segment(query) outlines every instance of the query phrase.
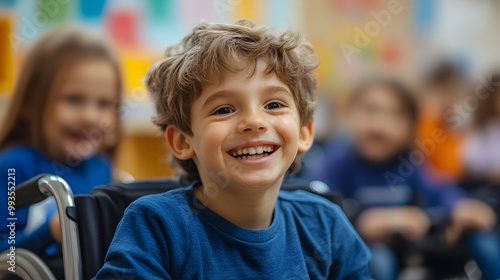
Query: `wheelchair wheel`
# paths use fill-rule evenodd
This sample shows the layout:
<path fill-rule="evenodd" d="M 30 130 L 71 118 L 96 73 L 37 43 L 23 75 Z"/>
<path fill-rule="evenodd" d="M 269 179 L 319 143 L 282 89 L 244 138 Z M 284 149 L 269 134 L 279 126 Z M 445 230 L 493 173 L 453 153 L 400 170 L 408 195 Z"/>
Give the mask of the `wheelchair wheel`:
<path fill-rule="evenodd" d="M 17 276 L 24 280 L 56 280 L 56 279 L 48 267 L 38 256 L 31 252 L 27 250 L 23 249 L 16 249 L 15 262 L 15 273 L 9 271 L 10 263 L 9 265 L 10 258 L 7 251 L 1 253 L 0 260 L 0 279 L 16 279 L 12 276 Z"/>

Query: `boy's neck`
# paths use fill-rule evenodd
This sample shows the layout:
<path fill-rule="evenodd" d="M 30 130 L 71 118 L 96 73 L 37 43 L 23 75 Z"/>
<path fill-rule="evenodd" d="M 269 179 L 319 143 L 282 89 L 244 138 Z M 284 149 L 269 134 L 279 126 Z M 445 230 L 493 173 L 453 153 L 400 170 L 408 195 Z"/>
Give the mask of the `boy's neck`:
<path fill-rule="evenodd" d="M 227 191 L 231 188 L 220 188 L 219 192 L 216 196 L 212 197 L 205 195 L 203 185 L 195 189 L 195 196 L 210 209 L 222 217 L 236 225 L 243 228 L 255 230 L 265 229 L 272 224 L 274 208 L 281 185 L 282 181 L 281 179 L 273 185 L 266 188 L 262 191 L 245 192 Z"/>

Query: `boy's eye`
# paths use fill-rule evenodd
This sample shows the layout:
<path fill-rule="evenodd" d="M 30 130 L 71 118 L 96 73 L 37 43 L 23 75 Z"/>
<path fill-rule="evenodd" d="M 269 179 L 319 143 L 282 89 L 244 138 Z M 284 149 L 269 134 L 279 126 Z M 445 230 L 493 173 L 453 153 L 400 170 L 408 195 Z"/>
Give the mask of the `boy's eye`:
<path fill-rule="evenodd" d="M 285 106 L 281 103 L 279 102 L 271 102 L 266 105 L 265 104 L 265 109 L 271 110 L 275 109 L 278 109 L 283 107 Z"/>
<path fill-rule="evenodd" d="M 232 108 L 228 107 L 222 107 L 220 108 L 216 110 L 215 110 L 213 114 L 216 115 L 222 115 L 229 114 L 235 111 Z"/>

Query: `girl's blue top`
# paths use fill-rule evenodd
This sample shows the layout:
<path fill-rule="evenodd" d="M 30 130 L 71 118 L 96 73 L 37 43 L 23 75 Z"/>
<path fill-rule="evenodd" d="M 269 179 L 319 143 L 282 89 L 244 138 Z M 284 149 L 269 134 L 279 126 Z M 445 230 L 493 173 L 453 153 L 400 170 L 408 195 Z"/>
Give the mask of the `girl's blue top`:
<path fill-rule="evenodd" d="M 4 201 L 0 206 L 0 220 L 3 224 L 0 228 L 0 252 L 9 249 L 12 245 L 16 248 L 24 248 L 39 254 L 49 248 L 54 249 L 54 241 L 49 230 L 49 220 L 57 211 L 55 201 L 51 198 L 29 207 L 17 208 L 12 212 L 8 211 L 7 201 L 9 196 L 15 195 L 15 192 L 11 192 L 13 184 L 7 182 L 13 182 L 17 185 L 41 173 L 47 173 L 59 176 L 66 180 L 74 195 L 90 193 L 92 187 L 112 182 L 112 166 L 110 158 L 102 153 L 80 161 L 69 157 L 66 163 L 57 162 L 48 158 L 35 148 L 27 146 L 16 146 L 0 152 L 0 201 Z M 14 227 L 7 227 L 13 223 Z"/>

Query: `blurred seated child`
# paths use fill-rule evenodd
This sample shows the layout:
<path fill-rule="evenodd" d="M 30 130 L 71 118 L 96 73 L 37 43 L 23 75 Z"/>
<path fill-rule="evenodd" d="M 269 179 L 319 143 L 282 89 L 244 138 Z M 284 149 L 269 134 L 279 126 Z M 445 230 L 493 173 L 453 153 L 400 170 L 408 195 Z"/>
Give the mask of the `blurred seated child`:
<path fill-rule="evenodd" d="M 171 152 L 185 172 L 186 177 L 194 181 L 190 186 L 165 193 L 141 198 L 130 205 L 118 227 L 106 257 L 105 264 L 94 279 L 112 279 L 118 275 L 125 278 L 156 279 L 369 279 L 368 272 L 369 252 L 339 207 L 322 198 L 303 192 L 279 192 L 285 173 L 297 171 L 302 156 L 310 147 L 313 141 L 312 115 L 314 111 L 316 82 L 313 71 L 317 65 L 316 56 L 311 46 L 299 35 L 291 31 L 279 31 L 241 21 L 235 24 L 200 23 L 179 45 L 168 48 L 167 57 L 150 69 L 147 80 L 148 88 L 153 97 L 157 111 L 155 122 L 165 134 Z"/>
<path fill-rule="evenodd" d="M 474 112 L 474 119 L 465 143 L 464 159 L 465 161 L 465 174 L 461 184 L 479 198 L 487 202 L 496 210 L 497 216 L 500 216 L 500 111 L 500 71 L 489 75 L 485 84 L 479 84 L 473 94 L 473 98 L 477 99 L 479 104 Z M 500 230 L 500 225 L 497 223 L 497 231 Z"/>
<path fill-rule="evenodd" d="M 112 155 L 118 138 L 119 126 L 118 107 L 121 97 L 121 82 L 117 59 L 109 47 L 101 39 L 77 28 L 67 27 L 53 29 L 37 41 L 26 56 L 7 114 L 0 133 L 0 177 L 3 182 L 7 182 L 7 173 L 15 173 L 15 183 L 19 184 L 41 173 L 48 173 L 60 176 L 68 182 L 74 194 L 89 193 L 92 187 L 110 182 L 112 178 Z M 1 251 L 11 246 L 22 247 L 41 254 L 56 241 L 61 241 L 61 235 L 59 222 L 54 201 L 50 200 L 24 209 L 16 209 L 16 244 L 7 244 L 7 228 L 1 227 Z M 7 201 L 7 183 L 0 193 L 0 200 Z M 0 219 L 5 221 L 7 217 L 7 207 L 0 209 Z"/>
<path fill-rule="evenodd" d="M 467 138 L 464 155 L 465 159 L 466 173 L 467 177 L 489 184 L 500 185 L 500 73 L 494 73 L 488 77 L 487 84 L 481 84 L 474 93 L 474 97 L 478 100 L 479 104 L 475 111 L 473 126 Z"/>
<path fill-rule="evenodd" d="M 414 149 L 413 144 L 415 134 L 417 115 L 417 107 L 414 98 L 407 88 L 395 80 L 384 78 L 376 78 L 361 85 L 351 96 L 349 107 L 349 117 L 352 141 L 352 145 L 345 147 L 343 152 L 329 159 L 325 165 L 320 179 L 324 181 L 334 189 L 342 191 L 346 197 L 345 212 L 353 218 L 353 222 L 358 231 L 371 248 L 373 256 L 371 265 L 372 275 L 376 279 L 388 280 L 397 278 L 398 265 L 396 256 L 388 244 L 396 233 L 411 241 L 418 240 L 425 236 L 434 218 L 418 206 L 417 200 L 424 200 L 426 206 L 433 207 L 427 209 L 441 209 L 442 216 L 449 216 L 453 229 L 448 237 L 450 242 L 455 241 L 460 233 L 465 230 L 488 231 L 493 227 L 495 220 L 494 214 L 488 206 L 481 202 L 465 198 L 459 190 L 453 187 L 443 188 L 431 188 L 421 174 L 420 166 L 426 158 L 423 151 Z M 499 260 L 500 256 L 494 255 L 496 259 L 486 260 L 492 262 Z M 498 264 L 495 273 L 498 273 Z"/>
<path fill-rule="evenodd" d="M 464 76 L 460 69 L 450 62 L 445 60 L 436 64 L 428 71 L 423 79 L 423 85 L 421 98 L 420 115 L 417 135 L 421 142 L 432 138 L 434 133 L 438 133 L 443 134 L 442 140 L 437 146 L 435 150 L 427 155 L 427 160 L 424 170 L 429 180 L 438 185 L 446 185 L 451 182 L 456 183 L 463 175 L 464 169 L 463 156 L 462 152 L 465 133 L 464 129 L 468 120 L 468 116 L 459 110 L 460 105 L 466 89 L 466 84 Z"/>

